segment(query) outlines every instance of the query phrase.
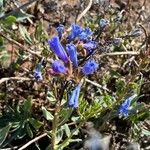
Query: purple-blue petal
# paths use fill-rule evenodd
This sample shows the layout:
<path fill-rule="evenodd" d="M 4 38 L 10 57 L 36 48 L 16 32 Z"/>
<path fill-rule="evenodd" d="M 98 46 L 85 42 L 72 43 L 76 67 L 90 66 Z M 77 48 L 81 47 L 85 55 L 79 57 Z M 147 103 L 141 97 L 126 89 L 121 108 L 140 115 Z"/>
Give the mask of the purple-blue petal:
<path fill-rule="evenodd" d="M 68 105 L 69 107 L 73 108 L 77 108 L 78 106 L 78 101 L 81 88 L 81 84 L 78 84 L 72 92 L 69 98 Z"/>
<path fill-rule="evenodd" d="M 96 48 L 97 44 L 98 43 L 94 41 L 90 41 L 86 43 L 84 43 L 83 47 L 88 51 L 86 52 L 90 52 Z"/>
<path fill-rule="evenodd" d="M 101 19 L 99 23 L 100 27 L 103 29 L 109 25 L 109 21 L 105 19 Z"/>
<path fill-rule="evenodd" d="M 55 60 L 52 64 L 52 68 L 55 74 L 56 73 L 66 73 L 66 69 L 67 70 L 64 65 L 60 60 Z"/>
<path fill-rule="evenodd" d="M 79 34 L 79 38 L 82 42 L 82 40 L 87 40 L 93 33 L 89 27 L 86 27 L 86 28 L 82 30 L 83 31 Z"/>
<path fill-rule="evenodd" d="M 66 47 L 66 49 L 70 58 L 71 61 L 75 67 L 78 67 L 78 63 L 77 54 L 77 49 L 75 45 L 73 44 L 67 44 Z"/>
<path fill-rule="evenodd" d="M 58 37 L 56 36 L 54 37 L 53 38 L 48 40 L 48 44 L 49 44 L 51 49 L 58 57 L 59 58 L 64 62 L 66 63 L 70 60 L 69 59 L 66 52 L 60 42 Z"/>
<path fill-rule="evenodd" d="M 128 98 L 123 102 L 119 108 L 119 110 L 118 110 L 120 115 L 127 117 L 129 112 L 129 108 L 131 104 L 131 101 L 137 96 L 135 93 L 134 95 Z"/>
<path fill-rule="evenodd" d="M 72 27 L 71 32 L 71 33 L 68 38 L 70 42 L 71 41 L 76 39 L 75 38 L 79 36 L 79 35 L 82 31 L 82 29 L 79 25 L 75 24 L 72 24 L 71 29 Z"/>
<path fill-rule="evenodd" d="M 41 64 L 37 64 L 35 69 L 34 72 L 34 78 L 38 81 L 42 80 L 43 78 L 42 77 L 41 66 L 42 68 Z"/>
<path fill-rule="evenodd" d="M 64 25 L 60 24 L 59 25 L 57 28 L 56 27 L 58 34 L 60 40 L 62 37 L 63 32 L 64 34 Z"/>
<path fill-rule="evenodd" d="M 98 65 L 94 59 L 90 60 L 88 60 L 84 65 L 82 68 L 82 73 L 85 75 L 93 74 L 98 68 L 99 65 Z"/>

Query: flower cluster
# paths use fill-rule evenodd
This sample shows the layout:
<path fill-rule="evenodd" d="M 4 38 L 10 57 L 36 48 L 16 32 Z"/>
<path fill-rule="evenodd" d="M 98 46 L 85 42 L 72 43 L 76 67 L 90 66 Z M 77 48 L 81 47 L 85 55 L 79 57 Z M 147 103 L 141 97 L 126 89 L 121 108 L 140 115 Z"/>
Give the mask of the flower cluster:
<path fill-rule="evenodd" d="M 55 36 L 48 40 L 48 43 L 52 52 L 56 55 L 58 59 L 53 61 L 51 68 L 51 73 L 59 75 L 60 74 L 64 74 L 65 76 L 63 77 L 71 76 L 73 80 L 75 77 L 76 81 L 78 84 L 71 93 L 69 97 L 68 106 L 72 108 L 77 108 L 78 106 L 78 100 L 81 87 L 81 83 L 79 83 L 81 79 L 80 77 L 86 75 L 92 74 L 98 69 L 98 65 L 94 59 L 91 59 L 85 62 L 84 65 L 80 66 L 79 63 L 79 59 L 80 55 L 83 58 L 97 47 L 97 43 L 95 41 L 91 40 L 91 37 L 93 33 L 90 28 L 86 27 L 87 28 L 83 28 L 77 24 L 73 24 L 71 27 L 71 31 L 69 35 L 67 37 L 63 37 L 64 30 L 64 26 L 60 24 L 57 28 L 58 36 Z M 74 70 L 78 70 L 78 74 L 74 73 L 77 72 Z M 71 63 L 71 68 L 70 66 Z"/>
<path fill-rule="evenodd" d="M 71 93 L 70 98 L 69 96 L 68 106 L 70 107 L 77 108 L 78 106 L 78 100 L 81 86 L 81 82 L 80 82 L 83 76 L 86 76 L 92 74 L 96 71 L 97 71 L 99 65 L 98 65 L 94 59 L 90 59 L 86 61 L 82 61 L 87 59 L 83 59 L 87 57 L 89 53 L 96 49 L 98 43 L 92 40 L 92 35 L 93 33 L 89 27 L 82 28 L 82 27 L 76 24 L 72 24 L 71 28 L 71 32 L 70 32 L 67 37 L 64 33 L 64 26 L 60 24 L 56 29 L 58 34 L 59 35 L 55 36 L 48 40 L 48 44 L 50 48 L 51 51 L 55 54 L 56 58 L 57 59 L 54 59 L 52 63 L 49 71 L 51 75 L 55 75 L 63 77 L 67 80 L 72 80 L 76 83 L 78 84 Z M 39 80 L 43 80 L 42 79 L 41 69 L 36 69 L 34 75 L 35 79 Z"/>
<path fill-rule="evenodd" d="M 84 75 L 87 75 L 92 74 L 98 69 L 98 65 L 94 59 L 88 60 L 83 66 L 79 66 L 79 61 L 78 57 L 81 56 L 85 56 L 86 58 L 86 54 L 95 49 L 97 44 L 94 40 L 93 42 L 90 37 L 91 37 L 92 33 L 91 29 L 87 27 L 86 28 L 82 28 L 78 25 L 74 24 L 73 23 L 71 32 L 68 36 L 65 44 L 63 43 L 62 45 L 60 39 L 63 38 L 64 26 L 60 24 L 58 28 L 57 26 L 58 36 L 55 36 L 48 40 L 48 45 L 49 43 L 50 48 L 58 58 L 60 60 L 54 60 L 52 67 L 53 73 L 58 74 L 66 74 L 67 70 L 71 69 L 69 67 L 70 62 L 72 64 L 72 68 L 76 69 L 77 68 L 81 70 L 80 73 Z M 86 49 L 86 52 L 83 50 Z M 72 75 L 70 76 L 74 76 L 76 75 Z"/>

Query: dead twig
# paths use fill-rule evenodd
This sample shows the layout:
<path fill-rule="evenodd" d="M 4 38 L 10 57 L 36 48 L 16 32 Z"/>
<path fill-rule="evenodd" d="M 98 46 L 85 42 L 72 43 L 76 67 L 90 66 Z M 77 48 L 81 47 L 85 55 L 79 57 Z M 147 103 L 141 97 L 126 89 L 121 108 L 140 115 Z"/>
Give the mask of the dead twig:
<path fill-rule="evenodd" d="M 85 81 L 99 88 L 107 91 L 108 92 L 110 92 L 110 90 L 105 87 L 101 86 L 101 85 L 90 80 L 86 78 L 85 77 Z"/>
<path fill-rule="evenodd" d="M 13 150 L 18 149 L 18 146 L 16 146 L 14 147 L 1 149 L 0 150 Z"/>
<path fill-rule="evenodd" d="M 26 81 L 33 80 L 31 78 L 21 77 L 8 77 L 0 79 L 0 84 L 1 84 L 6 81 L 11 80 L 19 80 Z"/>
<path fill-rule="evenodd" d="M 90 0 L 88 5 L 85 9 L 77 18 L 77 22 L 79 22 L 81 19 L 87 12 L 91 7 L 92 5 L 92 0 Z"/>
<path fill-rule="evenodd" d="M 82 18 L 88 11 L 91 7 L 92 5 L 92 0 L 89 0 L 89 4 L 88 5 L 84 10 L 77 18 L 76 22 L 78 23 Z M 71 29 L 71 28 L 70 26 L 67 30 L 68 33 Z"/>
<path fill-rule="evenodd" d="M 100 55 L 102 57 L 107 56 L 111 56 L 124 55 L 139 55 L 141 53 L 137 51 L 126 51 L 124 52 L 117 52 L 107 53 Z"/>
<path fill-rule="evenodd" d="M 21 48 L 23 50 L 39 58 L 40 59 L 42 59 L 44 57 L 42 56 L 36 52 L 27 47 L 23 46 L 22 44 L 7 36 L 1 32 L 0 35 L 1 36 L 6 39 L 10 42 Z M 47 59 L 47 62 L 52 63 L 52 59 Z"/>
<path fill-rule="evenodd" d="M 46 136 L 47 136 L 47 133 L 45 133 L 33 139 L 18 149 L 18 150 L 22 150 L 26 148 L 33 143 Z"/>
<path fill-rule="evenodd" d="M 2 33 L 0 33 L 0 37 L 1 36 L 6 39 L 10 42 L 13 43 L 27 52 L 29 52 L 29 53 L 34 55 L 38 57 L 38 58 L 42 58 L 42 56 L 35 52 L 24 46 L 18 42 L 14 40 L 9 37 L 8 37 Z"/>

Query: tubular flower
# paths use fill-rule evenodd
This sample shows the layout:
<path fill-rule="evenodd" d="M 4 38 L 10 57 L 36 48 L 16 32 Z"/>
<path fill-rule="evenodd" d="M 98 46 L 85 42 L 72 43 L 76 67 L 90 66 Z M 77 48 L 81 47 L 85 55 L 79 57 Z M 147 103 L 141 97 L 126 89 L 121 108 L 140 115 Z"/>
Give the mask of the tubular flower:
<path fill-rule="evenodd" d="M 82 40 L 86 40 L 90 37 L 88 36 L 91 36 L 93 33 L 89 27 L 86 27 L 86 28 L 82 30 L 83 31 L 79 34 L 79 38 L 82 42 Z"/>
<path fill-rule="evenodd" d="M 77 108 L 78 106 L 78 101 L 81 88 L 81 84 L 79 83 L 72 92 L 69 98 L 68 105 L 69 107 L 73 108 Z"/>
<path fill-rule="evenodd" d="M 127 117 L 129 112 L 129 108 L 131 104 L 131 101 L 137 96 L 135 93 L 134 95 L 128 98 L 123 102 L 119 108 L 119 114 L 123 116 Z"/>
<path fill-rule="evenodd" d="M 86 43 L 82 46 L 89 52 L 90 52 L 94 49 L 96 48 L 97 44 L 98 43 L 94 41 L 90 41 Z"/>
<path fill-rule="evenodd" d="M 92 60 L 88 60 L 82 68 L 82 72 L 84 75 L 88 75 L 93 73 L 98 69 L 98 65 L 93 58 Z"/>
<path fill-rule="evenodd" d="M 72 62 L 75 67 L 78 67 L 77 52 L 77 50 L 75 45 L 73 44 L 67 44 L 66 47 L 66 49 L 70 57 L 71 62 Z"/>
<path fill-rule="evenodd" d="M 63 32 L 64 34 L 64 25 L 60 24 L 59 25 L 57 28 L 56 27 L 58 34 L 60 40 L 62 37 Z"/>
<path fill-rule="evenodd" d="M 75 40 L 75 38 L 79 36 L 79 35 L 82 31 L 82 29 L 79 25 L 75 24 L 72 24 L 71 29 L 72 27 L 71 33 L 68 38 L 69 38 L 70 41 Z"/>
<path fill-rule="evenodd" d="M 61 44 L 58 37 L 57 36 L 53 37 L 53 38 L 48 40 L 48 44 L 49 44 L 51 49 L 63 62 L 67 63 L 69 60 L 67 54 Z"/>
<path fill-rule="evenodd" d="M 35 69 L 34 72 L 34 78 L 38 81 L 39 81 L 43 79 L 42 77 L 41 68 L 41 64 L 37 64 Z"/>
<path fill-rule="evenodd" d="M 52 68 L 53 72 L 57 74 L 62 73 L 66 73 L 67 70 L 62 62 L 63 61 L 57 60 L 55 60 L 52 64 Z"/>
<path fill-rule="evenodd" d="M 109 21 L 105 19 L 101 19 L 99 23 L 100 27 L 103 29 L 107 26 L 109 25 Z"/>

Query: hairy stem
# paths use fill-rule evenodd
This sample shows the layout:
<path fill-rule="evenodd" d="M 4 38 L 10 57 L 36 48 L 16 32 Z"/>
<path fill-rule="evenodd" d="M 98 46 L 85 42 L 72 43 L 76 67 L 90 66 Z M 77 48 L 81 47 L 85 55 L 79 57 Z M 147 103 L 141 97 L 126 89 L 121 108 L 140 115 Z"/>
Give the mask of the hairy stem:
<path fill-rule="evenodd" d="M 59 116 L 58 116 L 61 109 L 61 101 L 62 101 L 65 90 L 67 87 L 68 82 L 66 80 L 66 83 L 64 84 L 60 93 L 57 94 L 59 94 L 57 103 L 56 104 L 55 110 L 54 117 L 52 124 L 52 142 L 51 140 L 52 144 L 52 150 L 56 150 L 57 148 L 56 149 L 57 145 L 56 140 L 57 136 L 56 138 L 57 133 L 57 129 L 59 122 Z"/>
<path fill-rule="evenodd" d="M 54 118 L 52 124 L 52 142 L 51 140 L 52 146 L 52 150 L 56 150 L 56 137 L 57 131 L 58 121 L 59 119 L 58 114 L 60 110 L 60 107 L 57 102 L 55 109 Z"/>

